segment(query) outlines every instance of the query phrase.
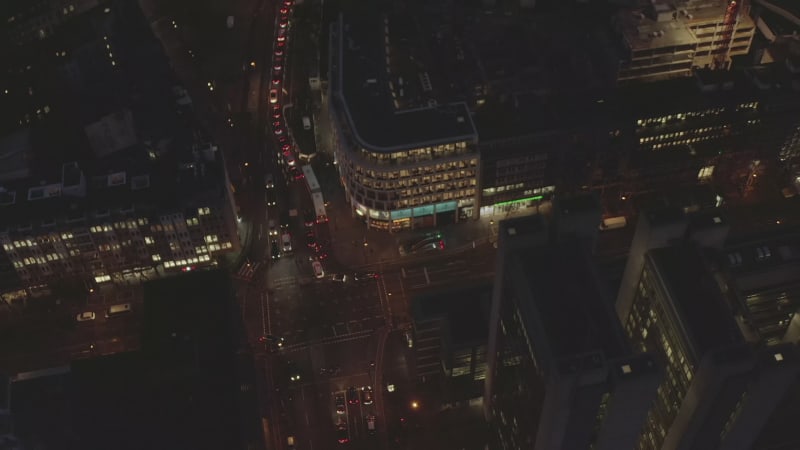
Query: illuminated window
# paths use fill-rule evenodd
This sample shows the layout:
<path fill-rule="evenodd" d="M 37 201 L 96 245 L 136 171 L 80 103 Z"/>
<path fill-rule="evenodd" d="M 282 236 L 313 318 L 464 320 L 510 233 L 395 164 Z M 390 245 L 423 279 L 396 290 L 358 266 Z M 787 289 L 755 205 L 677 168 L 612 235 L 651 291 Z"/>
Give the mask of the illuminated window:
<path fill-rule="evenodd" d="M 99 276 L 95 276 L 95 282 L 100 283 L 107 282 L 111 280 L 111 277 L 108 275 L 103 275 Z"/>
<path fill-rule="evenodd" d="M 206 207 L 201 207 L 203 208 L 198 208 L 198 215 L 202 216 L 205 215 L 209 215 L 210 213 L 210 208 Z"/>
<path fill-rule="evenodd" d="M 191 219 L 186 219 L 186 224 L 189 226 L 194 226 L 199 225 L 199 221 L 198 218 L 189 218 Z"/>
<path fill-rule="evenodd" d="M 158 262 L 161 261 L 161 256 L 158 254 L 153 254 L 151 257 L 154 262 Z"/>
<path fill-rule="evenodd" d="M 714 166 L 706 166 L 701 168 L 698 174 L 698 180 L 702 181 L 706 181 L 711 179 L 714 170 Z"/>
<path fill-rule="evenodd" d="M 206 235 L 204 238 L 205 242 L 208 243 L 213 243 L 218 242 L 218 236 L 216 235 Z"/>
<path fill-rule="evenodd" d="M 149 236 L 145 236 L 144 239 L 144 240 L 147 245 L 151 245 L 155 243 L 154 242 L 153 238 Z"/>

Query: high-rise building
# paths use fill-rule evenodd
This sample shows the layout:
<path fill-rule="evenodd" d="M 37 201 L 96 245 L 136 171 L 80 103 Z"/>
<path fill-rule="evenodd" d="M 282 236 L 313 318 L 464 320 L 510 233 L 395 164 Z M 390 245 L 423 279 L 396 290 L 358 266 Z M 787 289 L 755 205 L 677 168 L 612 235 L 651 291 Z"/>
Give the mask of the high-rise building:
<path fill-rule="evenodd" d="M 430 90 L 430 80 L 425 77 L 405 77 L 392 70 L 402 63 L 404 52 L 397 50 L 400 24 L 379 12 L 365 13 L 356 20 L 342 15 L 331 29 L 331 58 L 329 79 L 328 118 L 333 136 L 331 146 L 343 186 L 354 215 L 361 216 L 371 229 L 398 230 L 451 223 L 477 217 L 479 162 L 476 130 L 466 103 L 441 104 L 424 94 Z"/>
<path fill-rule="evenodd" d="M 630 349 L 596 272 L 587 243 L 600 222 L 599 210 L 595 205 L 593 221 L 583 216 L 576 207 L 583 202 L 574 202 L 573 215 L 558 222 L 571 231 L 563 234 L 548 231 L 548 225 L 540 215 L 500 221 L 498 259 L 491 314 L 484 402 L 486 416 L 496 430 L 496 448 L 556 449 L 571 448 L 619 449 L 632 448 L 642 427 L 645 413 L 656 396 L 656 389 L 661 379 L 661 370 L 655 360 L 646 354 L 636 354 Z M 583 236 L 578 225 L 569 222 L 576 219 L 591 224 L 589 236 Z"/>
<path fill-rule="evenodd" d="M 800 341 L 800 272 L 800 233 L 796 230 L 778 230 L 744 237 L 728 242 L 716 258 L 720 273 L 719 280 L 728 301 L 746 339 L 752 342 L 773 345 L 783 342 L 796 342 Z"/>
<path fill-rule="evenodd" d="M 649 409 L 643 430 L 634 449 L 749 449 L 772 412 L 797 378 L 800 368 L 796 346 L 788 344 L 781 347 L 753 348 L 746 344 L 716 282 L 707 267 L 704 252 L 692 242 L 686 242 L 647 251 L 634 298 L 624 322 L 625 329 L 632 344 L 640 351 L 655 355 L 665 368 L 665 377 L 658 389 L 658 395 Z"/>
<path fill-rule="evenodd" d="M 618 82 L 649 81 L 667 78 L 689 77 L 697 68 L 728 69 L 733 56 L 748 54 L 755 32 L 755 25 L 749 14 L 749 8 L 746 0 L 714 0 L 710 1 L 692 0 L 655 0 L 646 2 L 642 1 L 638 8 L 621 10 L 614 18 L 614 25 L 624 48 L 617 75 Z"/>
<path fill-rule="evenodd" d="M 91 290 L 98 284 L 147 278 L 216 263 L 216 256 L 239 248 L 231 189 L 221 152 L 207 137 L 193 114 L 191 102 L 175 80 L 161 47 L 134 0 L 110 1 L 60 22 L 46 38 L 4 50 L 5 60 L 24 76 L 9 76 L 5 100 L 0 107 L 0 130 L 5 136 L 0 143 L 0 155 L 5 163 L 0 171 L 0 274 L 0 292 L 5 300 L 43 291 L 61 281 Z"/>

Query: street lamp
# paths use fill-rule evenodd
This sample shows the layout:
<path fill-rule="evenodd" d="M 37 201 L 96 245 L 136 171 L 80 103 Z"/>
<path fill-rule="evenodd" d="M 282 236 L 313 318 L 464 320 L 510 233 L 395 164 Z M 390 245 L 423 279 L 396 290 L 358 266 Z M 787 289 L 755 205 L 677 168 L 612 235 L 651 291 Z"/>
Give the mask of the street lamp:
<path fill-rule="evenodd" d="M 419 407 L 419 403 L 416 401 L 412 401 L 410 406 L 413 410 L 417 410 Z"/>

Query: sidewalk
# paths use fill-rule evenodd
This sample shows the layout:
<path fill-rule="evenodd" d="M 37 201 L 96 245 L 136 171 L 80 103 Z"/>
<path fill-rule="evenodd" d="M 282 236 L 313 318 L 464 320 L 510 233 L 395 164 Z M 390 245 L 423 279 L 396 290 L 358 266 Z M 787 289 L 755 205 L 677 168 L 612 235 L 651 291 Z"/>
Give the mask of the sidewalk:
<path fill-rule="evenodd" d="M 462 222 L 433 228 L 395 232 L 379 231 L 368 229 L 366 224 L 358 217 L 354 217 L 346 200 L 343 188 L 339 184 L 332 164 L 326 166 L 328 155 L 319 154 L 313 164 L 328 204 L 328 211 L 332 251 L 339 262 L 348 267 L 353 267 L 378 264 L 400 259 L 399 247 L 401 243 L 416 236 L 436 230 L 442 232 L 447 250 L 461 250 L 475 246 L 488 245 L 496 240 L 497 223 L 501 220 L 526 214 L 520 213 L 512 213 L 508 215 L 492 218 L 468 219 Z"/>

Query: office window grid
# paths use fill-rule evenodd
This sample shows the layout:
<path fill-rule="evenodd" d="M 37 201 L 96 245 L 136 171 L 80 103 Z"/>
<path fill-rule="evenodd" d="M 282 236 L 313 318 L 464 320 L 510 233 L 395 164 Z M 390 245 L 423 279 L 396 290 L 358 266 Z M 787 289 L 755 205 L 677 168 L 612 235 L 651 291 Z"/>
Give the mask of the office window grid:
<path fill-rule="evenodd" d="M 630 313 L 626 321 L 626 332 L 633 343 L 640 351 L 654 354 L 664 363 L 665 377 L 658 389 L 656 401 L 648 413 L 643 432 L 637 445 L 638 450 L 654 450 L 660 448 L 666 433 L 677 415 L 683 399 L 688 391 L 694 372 L 694 366 L 687 356 L 686 348 L 676 332 L 674 321 L 665 307 L 665 300 L 657 287 L 652 284 L 654 279 L 647 264 L 643 270 Z"/>

